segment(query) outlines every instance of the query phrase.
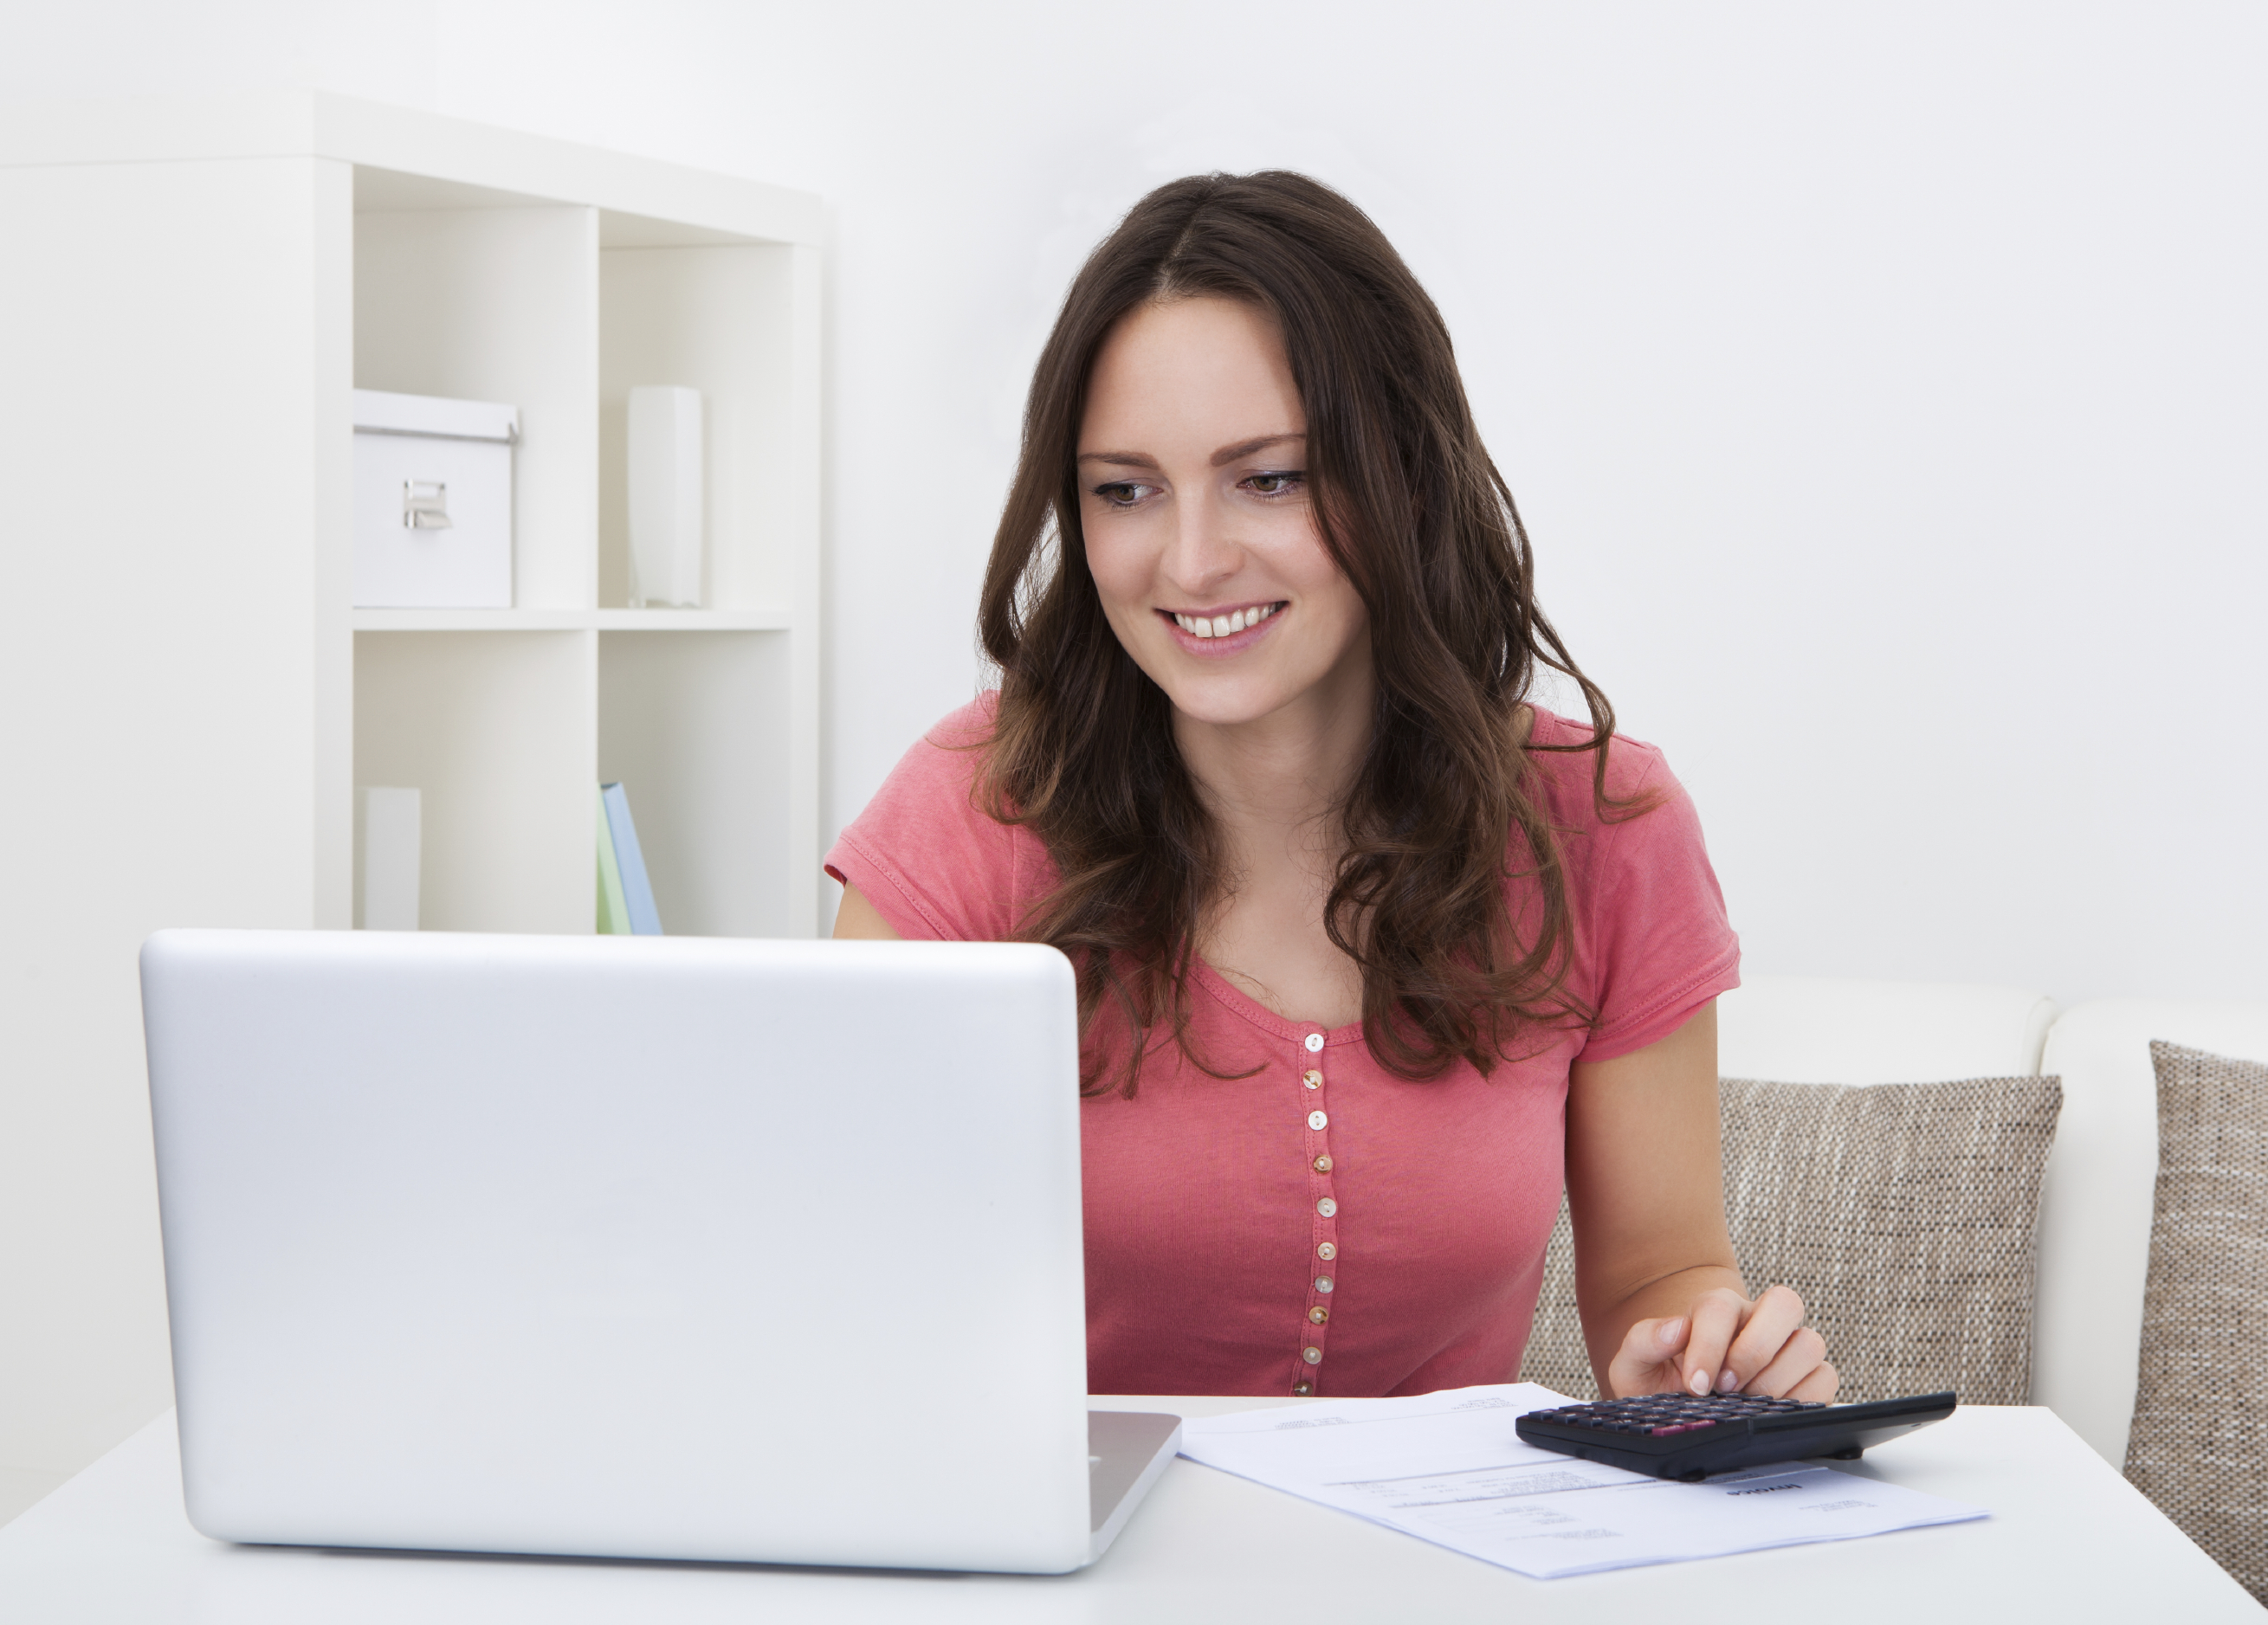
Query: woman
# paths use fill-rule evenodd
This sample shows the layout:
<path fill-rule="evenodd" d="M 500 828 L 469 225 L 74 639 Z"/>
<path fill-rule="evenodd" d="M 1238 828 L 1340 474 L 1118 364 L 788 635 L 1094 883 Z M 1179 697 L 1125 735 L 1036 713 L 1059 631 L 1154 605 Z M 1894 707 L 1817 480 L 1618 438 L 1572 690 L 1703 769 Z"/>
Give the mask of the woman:
<path fill-rule="evenodd" d="M 1072 958 L 1081 990 L 1090 1388 L 1114 1393 L 1406 1393 L 1514 1377 L 1565 1178 L 1575 1224 L 1581 1317 L 1603 1393 L 1733 1390 L 1826 1400 L 1837 1379 L 1787 1288 L 1746 1298 L 1722 1217 L 1712 1000 L 1737 982 L 1737 951 L 1690 804 L 1652 747 L 1611 737 L 1612 713 L 1535 606 L 1528 547 L 1506 489 L 1477 438 L 1440 315 L 1381 232 L 1344 198 L 1301 176 L 1277 173 L 1177 180 L 1145 198 L 1082 269 L 1036 368 L 1019 467 L 987 572 L 980 626 L 1003 683 L 918 743 L 828 858 L 844 891 L 837 937 L 1045 940 Z M 1565 722 L 1525 699 L 1539 665 L 1580 685 L 1592 724 Z"/>

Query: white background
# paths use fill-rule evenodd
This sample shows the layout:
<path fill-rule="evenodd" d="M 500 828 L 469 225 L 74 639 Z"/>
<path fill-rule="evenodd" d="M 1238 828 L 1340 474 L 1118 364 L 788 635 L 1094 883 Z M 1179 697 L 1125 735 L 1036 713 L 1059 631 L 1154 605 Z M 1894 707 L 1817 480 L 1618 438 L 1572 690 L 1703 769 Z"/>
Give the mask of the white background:
<path fill-rule="evenodd" d="M 1379 218 L 1446 310 L 1484 427 L 1535 533 L 1545 604 L 1637 736 L 1662 744 L 1698 799 L 1751 970 L 2017 982 L 2058 995 L 2268 993 L 2264 498 L 2268 420 L 2268 11 L 2244 4 L 797 4 L 686 0 L 477 0 L 397 4 L 8 0 L 0 92 L 12 97 L 308 84 L 818 190 L 830 217 L 827 820 L 839 827 L 923 727 L 976 688 L 973 598 L 1012 459 L 1027 371 L 1070 274 L 1116 216 L 1152 184 L 1195 169 L 1292 165 L 1338 185 Z"/>
<path fill-rule="evenodd" d="M 1536 535 L 1544 601 L 1633 734 L 1661 744 L 1697 798 L 1752 971 L 2007 982 L 2073 1000 L 2120 993 L 2268 998 L 2268 11 L 2257 3 L 1999 4 L 1984 0 L 1468 4 L 797 4 L 697 0 L 0 0 L 0 95 L 10 99 L 314 85 L 814 189 L 828 202 L 827 820 L 847 821 L 921 730 L 976 688 L 973 598 L 1012 463 L 1027 370 L 1079 259 L 1145 189 L 1190 170 L 1292 165 L 1339 186 L 1375 215 L 1443 305 L 1484 429 Z M 129 1321 L 80 1376 L 0 1398 L 6 1438 L 74 1438 L 77 1460 L 0 1460 L 0 1518 L 165 1402 L 146 1269 L 122 1288 L 92 1232 L 17 1237 L 39 1290 L 84 1317 L 39 1349 Z"/>

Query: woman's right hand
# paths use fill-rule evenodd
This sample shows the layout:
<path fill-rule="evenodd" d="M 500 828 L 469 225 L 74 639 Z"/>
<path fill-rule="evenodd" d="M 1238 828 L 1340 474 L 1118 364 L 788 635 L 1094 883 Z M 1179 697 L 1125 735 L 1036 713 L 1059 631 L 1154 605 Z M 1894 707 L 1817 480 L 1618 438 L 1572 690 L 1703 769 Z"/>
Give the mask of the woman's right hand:
<path fill-rule="evenodd" d="M 1631 1326 L 1608 1371 L 1608 1386 L 1616 1398 L 1674 1391 L 1695 1394 L 1736 1392 L 1822 1402 L 1833 1400 L 1840 1378 L 1825 1357 L 1824 1340 L 1803 1323 L 1806 1309 L 1798 1293 L 1777 1284 L 1751 1300 L 1727 1288 L 1714 1288 L 1698 1295 L 1685 1314 L 1638 1320 Z"/>

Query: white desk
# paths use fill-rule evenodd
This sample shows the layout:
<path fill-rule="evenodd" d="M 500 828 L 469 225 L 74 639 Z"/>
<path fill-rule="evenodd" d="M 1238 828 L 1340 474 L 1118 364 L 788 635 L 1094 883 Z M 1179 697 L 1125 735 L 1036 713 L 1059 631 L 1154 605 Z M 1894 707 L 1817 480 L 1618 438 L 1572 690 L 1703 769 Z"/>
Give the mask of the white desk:
<path fill-rule="evenodd" d="M 645 1625 L 723 1621 L 924 1622 L 1172 1621 L 1176 1625 L 1297 1618 L 1327 1624 L 1625 1620 L 1752 1621 L 1791 1617 L 1918 1625 L 2018 1621 L 2257 1621 L 2260 1611 L 2244 1592 L 2049 1411 L 1972 1407 L 1937 1427 L 1886 1446 L 1854 1469 L 1992 1509 L 1989 1521 L 1690 1563 L 1535 1582 L 1180 1460 L 1175 1461 L 1102 1562 L 1074 1577 L 1022 1577 L 374 1554 L 221 1546 L 195 1533 L 181 1514 L 172 1417 L 161 1418 L 0 1532 L 0 1618 L 40 1625 L 291 1625 L 392 1622 L 558 1625 L 635 1621 Z M 1249 1408 L 1256 1401 L 1165 1398 L 1096 1403 L 1199 1415 Z"/>

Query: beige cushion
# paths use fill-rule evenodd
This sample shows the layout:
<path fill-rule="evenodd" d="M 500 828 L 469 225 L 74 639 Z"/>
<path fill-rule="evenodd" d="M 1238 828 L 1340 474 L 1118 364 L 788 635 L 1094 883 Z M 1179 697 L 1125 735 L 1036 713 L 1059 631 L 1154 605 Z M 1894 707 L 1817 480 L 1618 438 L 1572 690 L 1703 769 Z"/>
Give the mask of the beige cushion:
<path fill-rule="evenodd" d="M 2157 1166 L 2157 1086 L 2149 1046 L 2156 1039 L 2219 1055 L 2268 1058 L 2268 1002 L 2110 999 L 2085 1002 L 2063 1013 L 2048 1035 L 2043 1069 L 2064 1080 L 2064 1104 L 2042 1194 L 2032 1401 L 2050 1407 L 2114 1467 L 2124 1463 L 2133 1408 Z"/>
<path fill-rule="evenodd" d="M 2135 1408 L 2124 1464 L 2128 1478 L 2255 1595 L 2268 1602 L 2268 1421 L 2260 1409 L 2258 1370 L 2268 1339 L 2268 1066 L 2154 1041 L 2149 1045 L 2158 1085 L 2158 1167 Z"/>
<path fill-rule="evenodd" d="M 2061 1100 L 2058 1079 L 2022 1077 L 1853 1086 L 1726 1081 L 1720 1085 L 1727 1211 L 1737 1255 L 1752 1288 L 1781 1282 L 1800 1291 L 1843 1378 L 1841 1398 L 1859 1401 L 1952 1389 L 1970 1403 L 2024 1403 L 2031 1357 L 2034 1237 L 2041 1183 Z M 1574 1303 L 1572 1239 L 1565 1203 L 1547 1254 L 1543 1291 L 1521 1376 L 1581 1397 L 1595 1393 Z"/>

